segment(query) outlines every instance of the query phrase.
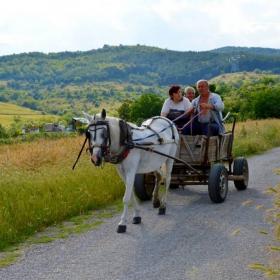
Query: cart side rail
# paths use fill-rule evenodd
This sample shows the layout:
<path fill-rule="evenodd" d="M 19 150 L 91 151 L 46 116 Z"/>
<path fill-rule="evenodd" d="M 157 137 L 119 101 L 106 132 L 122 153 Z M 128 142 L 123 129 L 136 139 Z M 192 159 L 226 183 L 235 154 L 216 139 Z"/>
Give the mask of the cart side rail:
<path fill-rule="evenodd" d="M 180 147 L 178 148 L 177 155 L 178 158 L 190 164 L 201 164 L 204 162 L 205 154 L 208 149 L 208 154 L 207 157 L 209 162 L 213 162 L 223 160 L 229 158 L 231 153 L 230 148 L 232 144 L 233 137 L 232 132 L 228 132 L 221 136 L 211 136 L 209 139 L 209 145 L 207 150 L 206 148 L 207 142 L 207 137 L 203 135 L 199 135 L 193 136 L 180 134 Z"/>

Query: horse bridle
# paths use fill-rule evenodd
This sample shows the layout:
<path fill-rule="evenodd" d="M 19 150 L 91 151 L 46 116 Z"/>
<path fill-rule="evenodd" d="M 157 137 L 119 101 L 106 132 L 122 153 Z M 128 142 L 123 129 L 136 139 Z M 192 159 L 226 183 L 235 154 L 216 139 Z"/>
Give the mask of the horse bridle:
<path fill-rule="evenodd" d="M 85 149 L 88 150 L 89 150 L 92 155 L 92 152 L 95 147 L 100 147 L 101 149 L 102 155 L 103 157 L 107 154 L 109 153 L 108 147 L 109 148 L 111 144 L 110 132 L 109 125 L 107 121 L 96 121 L 95 123 L 89 124 L 86 130 L 86 137 L 81 149 L 75 162 L 72 168 L 74 170 L 75 167 L 80 157 L 85 145 L 87 140 L 88 140 L 89 144 L 89 148 Z M 91 134 L 90 136 L 91 127 L 94 127 L 94 139 L 96 139 L 96 131 L 103 128 L 103 133 L 104 140 L 102 144 L 101 145 L 91 146 L 90 145 L 90 140 Z M 99 125 L 106 126 L 106 128 L 102 127 L 102 128 L 98 128 L 97 126 Z M 107 143 L 107 142 L 109 142 L 108 146 Z"/>
<path fill-rule="evenodd" d="M 86 149 L 89 150 L 92 155 L 92 150 L 97 147 L 101 148 L 102 156 L 104 156 L 109 152 L 108 150 L 111 145 L 110 131 L 108 122 L 106 121 L 96 121 L 95 123 L 89 124 L 86 130 L 86 139 L 88 139 L 89 146 L 90 147 Z M 99 130 L 102 129 L 102 136 L 104 139 L 103 143 L 98 145 L 92 146 L 90 144 L 91 133 L 89 132 L 93 132 L 94 133 L 93 138 L 94 142 L 96 139 L 96 134 L 97 130 Z M 107 128 L 102 127 L 105 125 L 106 127 Z M 101 127 L 97 127 L 99 126 L 103 126 Z"/>

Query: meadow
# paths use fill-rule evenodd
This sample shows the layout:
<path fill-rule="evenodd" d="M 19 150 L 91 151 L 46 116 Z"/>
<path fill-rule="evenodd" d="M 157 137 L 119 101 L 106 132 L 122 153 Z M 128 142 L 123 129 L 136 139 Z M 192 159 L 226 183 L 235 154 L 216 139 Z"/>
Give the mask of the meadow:
<path fill-rule="evenodd" d="M 37 123 L 48 122 L 55 122 L 58 120 L 58 116 L 52 115 L 42 115 L 40 111 L 33 110 L 28 108 L 8 103 L 0 102 L 0 124 L 4 127 L 8 127 L 13 123 L 15 122 L 15 117 L 20 119 L 25 122 L 29 122 L 29 121 Z"/>
<path fill-rule="evenodd" d="M 117 173 L 114 165 L 107 163 L 102 167 L 94 167 L 90 161 L 89 155 L 84 151 L 77 165 L 73 171 L 72 167 L 84 142 L 84 136 L 77 136 L 51 140 L 38 139 L 32 142 L 0 146 L 0 171 L 1 175 L 0 188 L 0 251 L 12 245 L 23 241 L 30 236 L 46 227 L 58 224 L 65 220 L 111 204 L 120 199 L 124 193 L 124 185 Z M 233 150 L 234 157 L 243 156 L 247 157 L 264 152 L 274 147 L 280 146 L 280 119 L 261 120 L 236 123 Z M 231 129 L 230 122 L 226 128 Z"/>

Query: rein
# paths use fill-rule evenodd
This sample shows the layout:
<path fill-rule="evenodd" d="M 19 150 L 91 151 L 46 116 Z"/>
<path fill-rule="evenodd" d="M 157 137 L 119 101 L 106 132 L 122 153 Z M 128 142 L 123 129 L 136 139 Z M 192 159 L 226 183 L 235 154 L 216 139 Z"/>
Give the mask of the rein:
<path fill-rule="evenodd" d="M 188 166 L 188 168 L 192 169 L 193 171 L 202 176 L 202 174 L 186 162 L 182 160 L 171 156 L 154 150 L 153 147 L 143 147 L 135 145 L 134 144 L 134 148 L 140 149 L 151 152 L 164 156 L 165 156 L 174 160 L 178 162 L 180 162 Z"/>
<path fill-rule="evenodd" d="M 74 164 L 72 168 L 74 170 L 75 167 L 80 157 L 86 143 L 87 139 L 87 137 L 86 137 L 82 147 Z"/>
<path fill-rule="evenodd" d="M 178 130 L 182 130 L 188 125 L 198 116 L 202 114 L 202 112 L 206 109 L 202 109 L 199 113 L 195 115 L 193 113 L 193 117 L 190 119 L 191 120 L 187 122 L 183 127 L 179 128 L 177 127 Z M 173 120 L 173 122 L 181 118 L 185 115 L 185 113 L 179 116 L 179 117 Z"/>

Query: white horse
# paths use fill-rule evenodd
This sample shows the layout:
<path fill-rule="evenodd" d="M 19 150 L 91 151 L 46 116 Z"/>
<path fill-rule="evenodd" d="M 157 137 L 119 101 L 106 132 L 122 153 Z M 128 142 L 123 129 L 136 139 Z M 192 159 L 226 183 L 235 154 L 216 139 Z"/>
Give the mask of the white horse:
<path fill-rule="evenodd" d="M 104 108 L 101 113 L 92 116 L 84 112 L 85 117 L 88 119 L 89 123 L 87 130 L 87 138 L 89 142 L 89 149 L 91 153 L 91 160 L 94 165 L 99 166 L 103 160 L 116 164 L 116 168 L 126 187 L 123 199 L 124 207 L 123 213 L 117 231 L 119 233 L 126 232 L 128 208 L 132 199 L 134 210 L 133 223 L 137 224 L 141 223 L 140 210 L 133 190 L 133 186 L 136 173 L 142 174 L 154 172 L 156 178 L 156 182 L 153 194 L 153 204 L 155 208 L 159 208 L 159 214 L 165 214 L 167 199 L 167 193 L 170 182 L 174 158 L 176 154 L 179 138 L 178 131 L 172 122 L 166 118 L 162 117 L 154 117 L 145 121 L 140 127 L 116 118 L 106 116 L 106 111 Z M 166 168 L 165 191 L 160 200 L 158 194 L 163 171 L 160 169 L 165 162 Z"/>

